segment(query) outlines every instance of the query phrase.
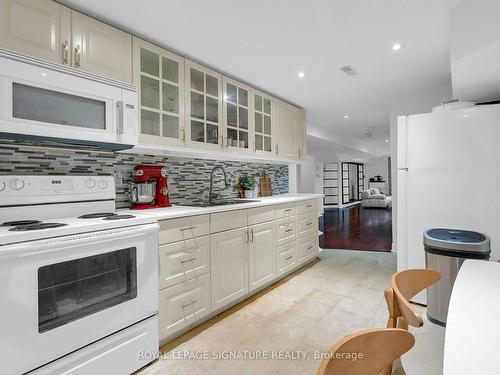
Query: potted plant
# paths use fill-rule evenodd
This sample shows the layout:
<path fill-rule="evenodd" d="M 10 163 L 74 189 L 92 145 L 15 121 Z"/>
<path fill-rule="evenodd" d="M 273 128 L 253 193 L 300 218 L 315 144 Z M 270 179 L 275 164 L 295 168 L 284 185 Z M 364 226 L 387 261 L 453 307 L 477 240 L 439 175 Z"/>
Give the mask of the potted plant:
<path fill-rule="evenodd" d="M 240 186 L 244 189 L 244 197 L 247 198 L 253 198 L 254 190 L 256 183 L 254 177 L 250 176 L 244 176 L 240 177 L 239 182 Z"/>

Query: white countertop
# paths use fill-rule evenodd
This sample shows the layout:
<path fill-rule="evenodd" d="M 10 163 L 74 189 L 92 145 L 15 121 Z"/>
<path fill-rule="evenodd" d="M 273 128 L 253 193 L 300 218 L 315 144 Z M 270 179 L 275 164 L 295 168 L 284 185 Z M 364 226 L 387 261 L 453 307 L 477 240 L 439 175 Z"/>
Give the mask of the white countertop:
<path fill-rule="evenodd" d="M 500 263 L 475 260 L 466 260 L 460 270 L 454 285 L 449 307 L 446 331 L 444 353 L 444 375 L 496 374 L 499 373 L 500 319 Z"/>
<path fill-rule="evenodd" d="M 324 194 L 284 194 L 267 197 L 258 197 L 251 200 L 257 200 L 260 202 L 254 202 L 208 207 L 199 207 L 179 206 L 173 205 L 172 207 L 143 210 L 120 209 L 119 212 L 139 212 L 142 214 L 152 215 L 156 216 L 158 220 L 161 220 L 200 215 L 228 211 L 246 209 L 266 206 L 294 202 L 317 198 L 315 199 L 322 198 Z"/>

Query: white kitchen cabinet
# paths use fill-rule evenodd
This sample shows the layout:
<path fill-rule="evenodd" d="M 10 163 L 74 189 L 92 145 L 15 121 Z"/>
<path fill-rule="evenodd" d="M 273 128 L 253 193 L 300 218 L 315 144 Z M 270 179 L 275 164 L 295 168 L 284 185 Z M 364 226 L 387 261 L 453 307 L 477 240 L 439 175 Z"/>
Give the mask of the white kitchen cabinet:
<path fill-rule="evenodd" d="M 249 290 L 251 291 L 271 281 L 275 278 L 276 274 L 275 233 L 275 226 L 274 222 L 269 222 L 267 223 L 259 224 L 249 227 Z"/>
<path fill-rule="evenodd" d="M 210 297 L 210 275 L 207 274 L 188 280 L 171 287 L 163 289 L 159 293 L 159 326 L 160 340 L 163 340 L 208 315 L 212 312 Z"/>
<path fill-rule="evenodd" d="M 284 244 L 295 240 L 296 236 L 296 220 L 295 215 L 287 218 L 276 220 L 276 245 L 279 246 Z"/>
<path fill-rule="evenodd" d="M 254 131 L 253 114 L 250 109 L 253 107 L 253 98 L 251 94 L 251 88 L 227 77 L 223 77 L 223 96 L 224 100 L 223 111 L 223 126 L 222 144 L 225 149 L 239 154 L 252 152 L 254 145 L 252 137 Z"/>
<path fill-rule="evenodd" d="M 207 236 L 197 238 L 159 246 L 159 283 L 160 289 L 166 288 L 201 275 L 210 272 L 210 238 Z"/>
<path fill-rule="evenodd" d="M 185 110 L 186 144 L 191 147 L 196 148 L 223 151 L 222 134 L 222 75 L 193 62 L 185 59 L 185 79 L 186 87 Z"/>
<path fill-rule="evenodd" d="M 297 214 L 296 229 L 297 237 L 300 238 L 307 235 L 311 234 L 315 232 L 317 233 L 317 222 L 318 220 L 316 211 L 302 214 L 298 215 Z"/>
<path fill-rule="evenodd" d="M 139 89 L 140 109 L 139 121 L 140 125 L 140 142 L 144 143 L 181 146 L 185 144 L 184 93 L 185 88 L 184 81 L 184 58 L 170 52 L 138 38 L 133 37 L 133 82 Z"/>
<path fill-rule="evenodd" d="M 0 48 L 11 50 L 56 63 L 69 65 L 70 61 L 71 25 L 71 10 L 51 0 L 0 0 Z"/>
<path fill-rule="evenodd" d="M 131 35 L 113 27 L 77 12 L 72 11 L 71 16 L 72 38 L 72 66 L 97 74 L 118 80 L 132 82 L 132 39 Z"/>
<path fill-rule="evenodd" d="M 306 112 L 302 109 L 296 108 L 297 133 L 298 155 L 298 159 L 303 161 L 307 160 L 307 144 L 306 121 Z"/>
<path fill-rule="evenodd" d="M 249 234 L 246 227 L 238 229 L 219 233 L 211 235 L 211 272 L 212 294 L 212 309 L 216 310 L 230 303 L 247 294 L 248 290 L 248 248 Z"/>
<path fill-rule="evenodd" d="M 276 150 L 277 158 L 291 159 L 295 160 L 299 159 L 298 150 L 299 150 L 298 143 L 298 133 L 297 108 L 279 100 L 275 100 L 275 116 L 278 135 Z"/>
<path fill-rule="evenodd" d="M 254 130 L 253 134 L 254 150 L 256 154 L 267 156 L 269 157 L 273 155 L 273 150 L 275 146 L 276 140 L 273 116 L 274 115 L 273 102 L 271 97 L 258 91 L 253 91 L 253 105 L 250 107 L 253 108 Z"/>
<path fill-rule="evenodd" d="M 317 256 L 318 250 L 318 237 L 317 233 L 313 233 L 312 235 L 306 236 L 302 238 L 297 241 L 297 260 L 299 265 L 304 263 L 309 260 Z"/>
<path fill-rule="evenodd" d="M 277 261 L 276 266 L 276 272 L 277 276 L 281 276 L 281 275 L 285 274 L 291 270 L 297 265 L 296 254 L 296 242 L 290 242 L 280 246 L 276 248 Z"/>

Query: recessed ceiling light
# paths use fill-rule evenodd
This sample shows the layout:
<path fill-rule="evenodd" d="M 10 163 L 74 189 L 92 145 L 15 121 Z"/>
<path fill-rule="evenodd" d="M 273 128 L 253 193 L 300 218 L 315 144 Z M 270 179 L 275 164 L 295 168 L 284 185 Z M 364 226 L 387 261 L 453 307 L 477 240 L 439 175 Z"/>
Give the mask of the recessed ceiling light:
<path fill-rule="evenodd" d="M 349 115 L 344 115 L 344 119 L 348 119 L 349 117 Z"/>
<path fill-rule="evenodd" d="M 397 51 L 401 49 L 402 48 L 402 44 L 398 43 L 395 43 L 394 45 L 393 43 L 392 50 Z"/>
<path fill-rule="evenodd" d="M 297 77 L 302 79 L 303 78 L 305 77 L 305 73 L 303 72 L 298 72 L 297 75 Z"/>
<path fill-rule="evenodd" d="M 388 143 L 389 141 L 389 139 L 385 139 L 385 142 Z"/>
<path fill-rule="evenodd" d="M 47 73 L 46 72 L 42 72 L 39 74 L 43 77 L 46 77 L 47 75 Z"/>

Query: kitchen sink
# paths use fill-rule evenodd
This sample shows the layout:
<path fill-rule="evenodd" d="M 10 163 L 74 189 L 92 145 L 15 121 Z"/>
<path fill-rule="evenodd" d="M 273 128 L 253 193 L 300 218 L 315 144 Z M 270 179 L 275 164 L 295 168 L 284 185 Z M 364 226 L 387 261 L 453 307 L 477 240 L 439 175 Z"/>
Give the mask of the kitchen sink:
<path fill-rule="evenodd" d="M 260 202 L 260 200 L 242 199 L 230 199 L 232 200 L 228 200 L 209 202 L 196 202 L 181 204 L 178 206 L 200 207 L 210 207 L 228 205 L 249 203 Z"/>

